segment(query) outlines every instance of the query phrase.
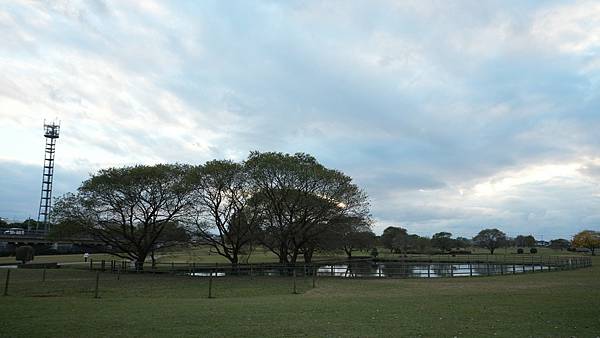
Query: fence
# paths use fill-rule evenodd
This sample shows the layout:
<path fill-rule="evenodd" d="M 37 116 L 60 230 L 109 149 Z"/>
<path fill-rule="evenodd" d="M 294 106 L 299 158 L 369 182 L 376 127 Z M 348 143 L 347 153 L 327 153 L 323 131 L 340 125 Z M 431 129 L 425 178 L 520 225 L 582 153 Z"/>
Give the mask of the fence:
<path fill-rule="evenodd" d="M 161 274 L 167 273 L 197 277 L 246 276 L 290 276 L 294 274 L 298 276 L 338 277 L 355 278 L 418 278 L 487 276 L 567 270 L 588 267 L 592 265 L 591 257 L 545 256 L 499 256 L 479 255 L 449 256 L 431 256 L 417 255 L 394 260 L 380 260 L 364 259 L 299 263 L 292 265 L 267 263 L 253 264 L 232 264 L 216 263 L 212 264 L 200 263 L 158 263 L 154 265 L 147 265 L 143 271 L 138 270 L 133 262 L 112 260 L 108 261 L 90 260 L 86 267 L 91 270 L 107 271 L 115 273 L 139 272 Z"/>

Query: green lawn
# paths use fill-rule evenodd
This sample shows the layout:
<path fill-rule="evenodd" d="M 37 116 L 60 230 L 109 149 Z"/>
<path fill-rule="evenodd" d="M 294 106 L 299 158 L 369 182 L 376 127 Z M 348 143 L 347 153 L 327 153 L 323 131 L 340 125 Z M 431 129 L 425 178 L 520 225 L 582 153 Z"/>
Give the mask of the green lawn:
<path fill-rule="evenodd" d="M 297 279 L 299 294 L 292 294 L 292 279 L 283 277 L 220 277 L 214 279 L 214 299 L 207 299 L 208 279 L 153 275 L 124 275 L 102 274 L 100 281 L 100 299 L 93 299 L 95 273 L 71 269 L 47 270 L 46 282 L 42 283 L 42 270 L 12 270 L 9 296 L 0 298 L 0 336 L 10 337 L 149 336 L 223 336 L 231 337 L 302 336 L 373 336 L 474 337 L 596 337 L 600 332 L 600 259 L 595 259 L 593 268 L 570 271 L 489 277 L 442 279 L 394 279 L 374 280 L 319 278 L 315 289 L 311 289 L 311 279 Z M 0 282 L 2 287 L 6 271 L 0 268 Z"/>

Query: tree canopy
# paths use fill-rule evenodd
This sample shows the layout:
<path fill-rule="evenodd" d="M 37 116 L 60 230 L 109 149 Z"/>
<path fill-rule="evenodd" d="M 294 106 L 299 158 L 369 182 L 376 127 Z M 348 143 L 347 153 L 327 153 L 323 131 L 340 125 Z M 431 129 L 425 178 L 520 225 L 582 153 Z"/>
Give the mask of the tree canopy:
<path fill-rule="evenodd" d="M 233 264 L 237 264 L 244 249 L 249 251 L 257 233 L 258 217 L 258 209 L 253 207 L 250 203 L 256 192 L 248 179 L 247 172 L 243 164 L 225 160 L 215 160 L 193 168 L 190 174 L 190 179 L 193 196 L 191 219 L 196 228 L 198 236 L 212 247 L 216 253 L 226 258 Z"/>
<path fill-rule="evenodd" d="M 494 254 L 495 249 L 499 248 L 505 244 L 507 240 L 506 234 L 500 230 L 493 228 L 495 229 L 485 229 L 480 231 L 473 239 L 476 245 L 489 250 L 491 254 Z"/>
<path fill-rule="evenodd" d="M 314 249 L 316 238 L 336 225 L 334 220 L 340 217 L 355 217 L 368 219 L 369 215 L 369 206 L 366 194 L 353 183 L 351 178 L 337 170 L 329 169 L 318 163 L 315 158 L 307 154 L 299 153 L 292 155 L 273 152 L 262 153 L 253 151 L 245 163 L 251 183 L 257 191 L 253 198 L 253 205 L 260 210 L 260 242 L 276 255 L 281 263 L 295 263 L 299 255 L 305 251 Z M 310 259 L 310 254 L 304 257 Z"/>
<path fill-rule="evenodd" d="M 573 246 L 581 248 L 586 248 L 590 250 L 593 256 L 595 253 L 595 249 L 600 248 L 600 232 L 591 230 L 584 230 L 575 235 L 572 242 Z"/>
<path fill-rule="evenodd" d="M 68 194 L 58 199 L 55 205 L 52 217 L 55 222 L 70 227 L 72 231 L 80 231 L 91 235 L 116 249 L 116 255 L 130 258 L 135 261 L 139 269 L 143 269 L 144 260 L 162 241 L 163 245 L 170 240 L 165 237 L 165 230 L 171 228 L 170 233 L 180 233 L 172 229 L 183 216 L 186 209 L 190 204 L 190 190 L 187 183 L 187 166 L 162 164 L 153 166 L 140 166 L 103 169 L 82 183 L 76 194 Z"/>

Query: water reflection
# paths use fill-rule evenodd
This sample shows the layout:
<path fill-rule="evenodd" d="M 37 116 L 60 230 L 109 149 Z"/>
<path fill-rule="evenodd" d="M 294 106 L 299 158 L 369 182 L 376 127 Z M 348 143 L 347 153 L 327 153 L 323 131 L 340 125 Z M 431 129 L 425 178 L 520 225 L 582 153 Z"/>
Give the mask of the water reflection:
<path fill-rule="evenodd" d="M 424 278 L 447 277 L 483 276 L 490 275 L 516 274 L 525 272 L 546 271 L 554 269 L 553 267 L 546 266 L 538 264 L 520 264 L 474 263 L 434 263 L 400 262 L 352 262 L 347 264 L 331 265 L 325 265 L 318 268 L 318 276 L 330 276 L 351 278 L 356 277 L 380 277 L 405 278 L 409 277 Z"/>
<path fill-rule="evenodd" d="M 320 265 L 317 270 L 317 276 L 324 276 L 350 278 L 368 277 L 373 278 L 426 278 L 449 277 L 466 277 L 500 275 L 547 271 L 557 269 L 554 267 L 537 264 L 511 264 L 485 263 L 411 262 L 388 262 L 357 261 L 337 264 Z M 199 269 L 193 272 L 188 272 L 187 275 L 198 277 L 209 277 L 212 272 L 212 277 L 220 277 L 228 275 L 279 276 L 292 276 L 294 272 L 299 276 L 309 276 L 313 274 L 313 268 L 309 266 L 298 266 L 294 269 L 290 266 L 263 266 L 251 268 L 247 266 L 239 266 L 235 268 L 220 267 L 218 271 Z"/>

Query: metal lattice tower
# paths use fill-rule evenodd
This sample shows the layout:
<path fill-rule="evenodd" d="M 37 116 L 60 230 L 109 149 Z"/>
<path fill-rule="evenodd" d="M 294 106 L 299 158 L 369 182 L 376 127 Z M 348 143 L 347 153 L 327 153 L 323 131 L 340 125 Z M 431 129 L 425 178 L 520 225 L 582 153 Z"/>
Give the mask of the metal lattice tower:
<path fill-rule="evenodd" d="M 51 209 L 52 188 L 54 169 L 55 151 L 56 141 L 59 137 L 60 125 L 54 123 L 48 124 L 44 121 L 44 135 L 46 139 L 45 152 L 45 158 L 43 171 L 41 195 L 38 217 L 38 225 L 41 221 L 43 225 L 43 230 L 48 231 L 48 219 Z"/>

